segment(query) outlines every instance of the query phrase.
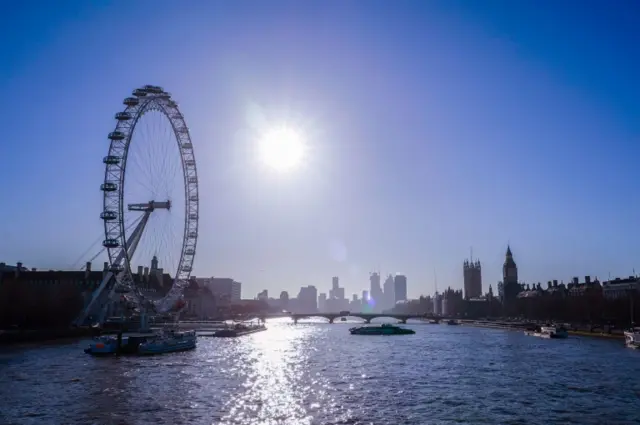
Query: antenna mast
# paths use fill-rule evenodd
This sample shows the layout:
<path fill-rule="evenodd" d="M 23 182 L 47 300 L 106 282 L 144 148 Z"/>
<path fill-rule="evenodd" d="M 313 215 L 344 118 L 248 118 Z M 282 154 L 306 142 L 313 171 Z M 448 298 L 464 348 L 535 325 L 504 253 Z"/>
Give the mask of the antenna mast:
<path fill-rule="evenodd" d="M 437 276 L 435 268 L 434 269 L 434 277 L 435 291 L 436 295 L 438 293 L 437 280 Z"/>

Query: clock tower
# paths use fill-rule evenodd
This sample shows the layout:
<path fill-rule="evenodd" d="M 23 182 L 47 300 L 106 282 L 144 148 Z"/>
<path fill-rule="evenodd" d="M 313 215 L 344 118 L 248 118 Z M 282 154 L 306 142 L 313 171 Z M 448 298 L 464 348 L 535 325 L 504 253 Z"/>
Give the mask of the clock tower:
<path fill-rule="evenodd" d="M 521 288 L 518 282 L 518 271 L 517 266 L 513 258 L 513 253 L 508 245 L 505 257 L 505 261 L 503 267 L 503 302 L 506 307 L 511 307 Z M 510 311 L 510 308 L 506 309 Z"/>

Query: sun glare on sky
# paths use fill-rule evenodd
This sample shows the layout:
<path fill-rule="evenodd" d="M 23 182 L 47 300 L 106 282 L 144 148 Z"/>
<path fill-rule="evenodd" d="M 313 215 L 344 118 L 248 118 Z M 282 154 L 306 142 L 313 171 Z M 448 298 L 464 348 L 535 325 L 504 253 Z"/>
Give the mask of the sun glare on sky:
<path fill-rule="evenodd" d="M 262 136 L 259 142 L 259 152 L 261 160 L 268 166 L 273 169 L 280 172 L 286 172 L 300 165 L 303 159 L 305 151 L 305 145 L 301 134 L 295 130 L 289 127 L 281 126 L 269 130 Z"/>

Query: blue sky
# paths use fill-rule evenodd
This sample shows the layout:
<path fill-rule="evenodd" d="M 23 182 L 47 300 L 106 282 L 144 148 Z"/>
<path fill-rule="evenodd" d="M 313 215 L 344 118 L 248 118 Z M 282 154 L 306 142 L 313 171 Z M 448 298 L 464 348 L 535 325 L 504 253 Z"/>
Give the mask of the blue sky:
<path fill-rule="evenodd" d="M 144 84 L 161 84 L 179 101 L 192 133 L 198 163 L 202 211 L 195 275 L 232 276 L 243 283 L 243 296 L 252 298 L 260 289 L 297 291 L 304 283 L 328 290 L 333 275 L 340 276 L 350 295 L 367 288 L 369 270 L 407 274 L 410 297 L 432 292 L 434 268 L 440 287 L 462 288 L 462 262 L 472 251 L 483 263 L 484 290 L 499 280 L 507 243 L 511 244 L 523 282 L 533 282 L 582 276 L 628 275 L 639 265 L 637 243 L 639 231 L 636 160 L 640 151 L 640 46 L 640 8 L 632 1 L 605 2 L 509 1 L 286 1 L 142 1 L 13 2 L 0 16 L 0 89 L 2 93 L 2 186 L 5 195 L 0 208 L 0 260 L 47 268 L 67 268 L 100 234 L 102 162 L 114 116 L 132 89 Z M 286 120 L 304 129 L 310 150 L 305 166 L 285 175 L 270 172 L 254 160 L 255 125 L 277 125 Z"/>

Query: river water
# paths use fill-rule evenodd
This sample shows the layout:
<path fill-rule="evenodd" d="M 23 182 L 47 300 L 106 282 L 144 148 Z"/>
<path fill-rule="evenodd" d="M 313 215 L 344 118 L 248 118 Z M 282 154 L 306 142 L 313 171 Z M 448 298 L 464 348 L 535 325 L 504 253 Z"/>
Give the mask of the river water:
<path fill-rule="evenodd" d="M 168 424 L 205 424 L 209 425 L 256 424 L 316 425 L 351 424 L 399 425 L 412 424 L 640 424 L 640 352 L 623 348 L 623 342 L 573 337 L 567 340 L 546 340 L 526 336 L 519 332 L 458 326 L 409 324 L 418 333 L 407 336 L 350 336 L 344 323 L 329 324 L 315 323 L 294 325 L 283 321 L 268 323 L 268 331 L 236 339 L 200 338 L 196 351 L 153 357 L 92 358 L 82 352 L 86 341 L 35 347 L 10 348 L 0 352 L 0 424 Z"/>

